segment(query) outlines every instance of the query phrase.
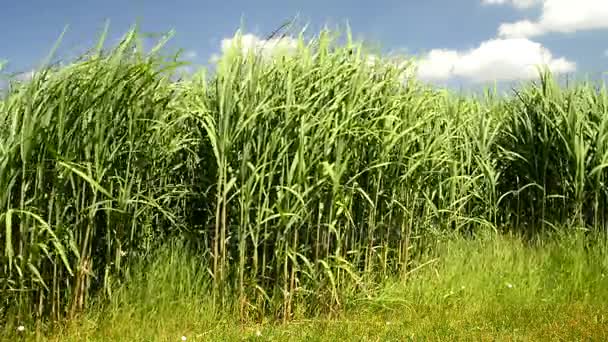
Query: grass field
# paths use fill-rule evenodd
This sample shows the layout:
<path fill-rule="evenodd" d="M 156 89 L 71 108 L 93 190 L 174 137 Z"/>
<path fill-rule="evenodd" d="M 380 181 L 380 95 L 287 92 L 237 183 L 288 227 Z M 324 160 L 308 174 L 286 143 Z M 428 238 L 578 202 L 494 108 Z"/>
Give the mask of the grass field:
<path fill-rule="evenodd" d="M 605 340 L 608 336 L 608 277 L 604 273 L 608 266 L 605 247 L 596 246 L 586 251 L 583 246 L 586 240 L 581 234 L 555 237 L 550 244 L 528 244 L 517 238 L 490 234 L 471 240 L 456 238 L 444 238 L 433 253 L 425 257 L 425 266 L 410 274 L 407 281 L 388 279 L 379 286 L 374 296 L 353 298 L 343 310 L 332 315 L 312 317 L 297 317 L 286 325 L 269 320 L 240 322 L 237 310 L 214 311 L 211 301 L 205 295 L 209 282 L 205 269 L 192 262 L 197 256 L 183 254 L 183 249 L 172 247 L 161 250 L 141 272 L 117 293 L 111 304 L 102 308 L 93 306 L 87 313 L 64 326 L 45 338 L 52 341 L 112 340 L 121 341 L 179 341 L 183 335 L 190 341 L 225 340 L 365 340 L 369 341 L 436 340 Z M 12 337 L 23 335 L 35 341 L 35 328 L 29 326 L 24 333 L 13 332 Z"/>
<path fill-rule="evenodd" d="M 23 337 L 57 340 L 187 340 L 256 339 L 500 339 L 606 339 L 608 196 L 608 92 L 605 87 L 579 81 L 561 86 L 549 72 L 539 70 L 539 80 L 524 84 L 504 98 L 489 90 L 482 95 L 465 95 L 430 87 L 410 78 L 412 65 L 373 57 L 347 35 L 340 45 L 332 32 L 323 32 L 311 39 L 300 36 L 293 48 L 263 55 L 236 45 L 219 60 L 214 71 L 203 70 L 178 81 L 179 57 L 166 56 L 162 43 L 144 52 L 137 30 L 132 30 L 117 46 L 108 48 L 103 40 L 80 59 L 59 67 L 47 63 L 27 82 L 12 81 L 0 102 L 0 322 L 7 339 Z"/>

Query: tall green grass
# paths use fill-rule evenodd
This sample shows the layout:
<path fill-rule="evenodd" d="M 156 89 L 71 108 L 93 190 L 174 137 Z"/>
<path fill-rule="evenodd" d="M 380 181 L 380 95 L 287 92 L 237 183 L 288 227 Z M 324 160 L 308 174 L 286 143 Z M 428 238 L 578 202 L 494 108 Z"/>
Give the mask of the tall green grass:
<path fill-rule="evenodd" d="M 113 49 L 105 50 L 103 38 L 92 52 L 67 67 L 43 67 L 29 83 L 13 84 L 0 104 L 0 238 L 2 247 L 0 282 L 0 318 L 20 320 L 33 316 L 60 318 L 80 313 L 91 297 L 111 300 L 116 285 L 129 279 L 133 262 L 147 261 L 150 253 L 174 237 L 181 238 L 209 273 L 208 290 L 214 308 L 235 307 L 242 319 L 273 317 L 289 321 L 296 314 L 337 313 L 351 298 L 372 297 L 386 278 L 396 277 L 406 282 L 413 272 L 423 266 L 417 257 L 435 248 L 437 235 L 444 231 L 460 234 L 491 230 L 517 230 L 535 236 L 550 228 L 583 227 L 606 231 L 606 91 L 583 83 L 570 88 L 560 88 L 546 71 L 538 83 L 527 85 L 505 100 L 489 92 L 478 98 L 459 96 L 445 90 L 434 90 L 403 76 L 411 66 L 379 61 L 371 64 L 361 45 L 349 38 L 340 46 L 329 31 L 309 40 L 299 37 L 297 50 L 267 59 L 254 51 L 244 53 L 238 43 L 219 60 L 215 74 L 198 73 L 177 83 L 171 80 L 180 63 L 160 56 L 162 44 L 145 52 L 134 29 Z"/>
<path fill-rule="evenodd" d="M 539 82 L 517 92 L 508 107 L 503 141 L 499 144 L 509 155 L 502 164 L 501 190 L 505 199 L 504 205 L 510 209 L 505 212 L 515 217 L 513 226 L 525 225 L 531 231 L 563 224 L 592 228 L 606 232 L 606 169 L 607 165 L 608 93 L 604 85 L 598 87 L 591 84 L 580 83 L 567 88 L 560 87 L 548 73 L 543 73 Z"/>
<path fill-rule="evenodd" d="M 0 207 L 2 254 L 0 284 L 3 306 L 16 309 L 19 317 L 29 315 L 61 317 L 77 312 L 84 307 L 91 291 L 111 294 L 110 281 L 128 271 L 128 258 L 148 251 L 166 234 L 183 225 L 188 183 L 182 180 L 188 176 L 190 139 L 184 128 L 187 118 L 171 108 L 175 87 L 162 72 L 165 67 L 156 57 L 132 51 L 135 42 L 135 32 L 130 32 L 119 46 L 110 52 L 103 51 L 100 47 L 84 60 L 59 69 L 48 67 L 38 72 L 30 82 L 12 85 L 9 95 L 2 103 L 0 114 Z"/>

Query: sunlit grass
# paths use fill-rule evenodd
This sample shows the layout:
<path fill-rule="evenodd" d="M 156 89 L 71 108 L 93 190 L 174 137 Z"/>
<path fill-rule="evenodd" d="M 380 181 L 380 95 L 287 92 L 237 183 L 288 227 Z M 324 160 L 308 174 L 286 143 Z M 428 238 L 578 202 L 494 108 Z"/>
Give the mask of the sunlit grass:
<path fill-rule="evenodd" d="M 488 317 L 487 325 L 498 324 L 501 311 L 516 322 L 515 306 L 554 315 L 558 307 L 577 307 L 583 317 L 597 311 L 588 296 L 607 299 L 598 284 L 604 284 L 605 262 L 608 144 L 608 90 L 583 83 L 562 87 L 545 71 L 537 83 L 527 83 L 505 99 L 489 91 L 479 97 L 467 97 L 404 80 L 409 63 L 370 62 L 361 45 L 349 37 L 339 46 L 333 33 L 325 31 L 310 40 L 299 37 L 291 53 L 263 59 L 255 52 L 244 53 L 238 44 L 219 59 L 215 73 L 200 72 L 176 83 L 174 72 L 181 64 L 160 54 L 164 42 L 146 52 L 135 29 L 115 47 L 105 50 L 104 34 L 96 47 L 79 61 L 59 67 L 47 66 L 35 72 L 32 81 L 12 83 L 0 106 L 0 322 L 16 329 L 67 321 L 83 326 L 83 334 L 104 332 L 116 337 L 132 335 L 131 326 L 118 323 L 130 318 L 145 328 L 134 339 L 170 332 L 179 338 L 217 327 L 218 315 L 227 317 L 227 335 L 241 322 L 290 321 L 323 317 L 377 317 L 361 308 L 388 307 L 401 303 L 421 325 L 434 324 L 415 314 L 438 308 L 454 317 L 442 316 L 436 322 L 451 324 L 474 324 L 472 320 L 462 321 L 458 311 Z M 521 233 L 525 240 L 510 240 L 501 234 Z M 595 237 L 588 242 L 572 232 L 584 232 Z M 498 308 L 495 313 L 481 303 L 487 299 Z"/>
<path fill-rule="evenodd" d="M 420 261 L 428 265 L 411 274 L 409 281 L 387 280 L 373 297 L 353 299 L 342 313 L 334 317 L 295 317 L 291 323 L 279 324 L 267 319 L 259 322 L 243 322 L 239 320 L 238 306 L 225 308 L 221 313 L 214 312 L 210 298 L 200 295 L 208 285 L 208 277 L 197 263 L 198 257 L 186 254 L 174 245 L 159 250 L 145 268 L 138 268 L 138 275 L 118 291 L 112 303 L 103 307 L 93 307 L 82 316 L 47 337 L 51 341 L 119 340 L 179 341 L 183 335 L 190 341 L 259 339 L 266 340 L 415 340 L 478 339 L 579 340 L 583 339 L 602 340 L 608 337 L 608 313 L 608 276 L 602 275 L 608 268 L 606 250 L 598 247 L 585 251 L 571 248 L 573 244 L 585 244 L 584 237 L 572 235 L 562 237 L 549 244 L 530 246 L 520 238 L 490 235 L 474 240 L 465 240 L 461 238 L 444 238 L 438 245 L 437 251 L 422 257 Z M 25 334 L 33 338 L 35 332 L 29 330 Z"/>

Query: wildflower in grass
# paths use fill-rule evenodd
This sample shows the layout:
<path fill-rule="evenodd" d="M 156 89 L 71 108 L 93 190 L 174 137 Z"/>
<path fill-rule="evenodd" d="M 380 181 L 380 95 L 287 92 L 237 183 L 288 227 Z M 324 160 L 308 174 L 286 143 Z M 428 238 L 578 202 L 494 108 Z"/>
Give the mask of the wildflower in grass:
<path fill-rule="evenodd" d="M 182 341 L 186 341 L 187 339 L 187 337 L 186 336 L 182 336 L 181 339 Z"/>
<path fill-rule="evenodd" d="M 25 331 L 25 327 L 23 325 L 19 325 L 17 328 L 18 333 L 19 332 L 23 332 Z"/>
<path fill-rule="evenodd" d="M 510 289 L 514 287 L 513 286 L 511 283 L 507 283 L 506 286 L 506 287 Z"/>
<path fill-rule="evenodd" d="M 262 334 L 260 330 L 256 330 L 256 335 L 257 337 L 261 337 Z"/>

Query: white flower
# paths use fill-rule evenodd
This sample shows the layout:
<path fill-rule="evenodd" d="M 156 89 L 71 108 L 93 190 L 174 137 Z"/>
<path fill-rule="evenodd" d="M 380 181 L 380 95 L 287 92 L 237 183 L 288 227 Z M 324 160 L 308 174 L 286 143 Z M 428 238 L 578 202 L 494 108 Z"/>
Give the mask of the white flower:
<path fill-rule="evenodd" d="M 507 283 L 506 285 L 508 289 L 509 287 L 509 289 L 513 288 L 513 285 L 511 283 Z"/>
<path fill-rule="evenodd" d="M 181 339 L 182 341 L 186 341 L 187 340 L 186 336 L 182 336 Z"/>
<path fill-rule="evenodd" d="M 17 327 L 17 331 L 21 332 L 25 331 L 25 327 L 22 325 L 21 325 Z"/>
<path fill-rule="evenodd" d="M 260 330 L 256 330 L 256 336 L 260 337 L 262 334 Z"/>

